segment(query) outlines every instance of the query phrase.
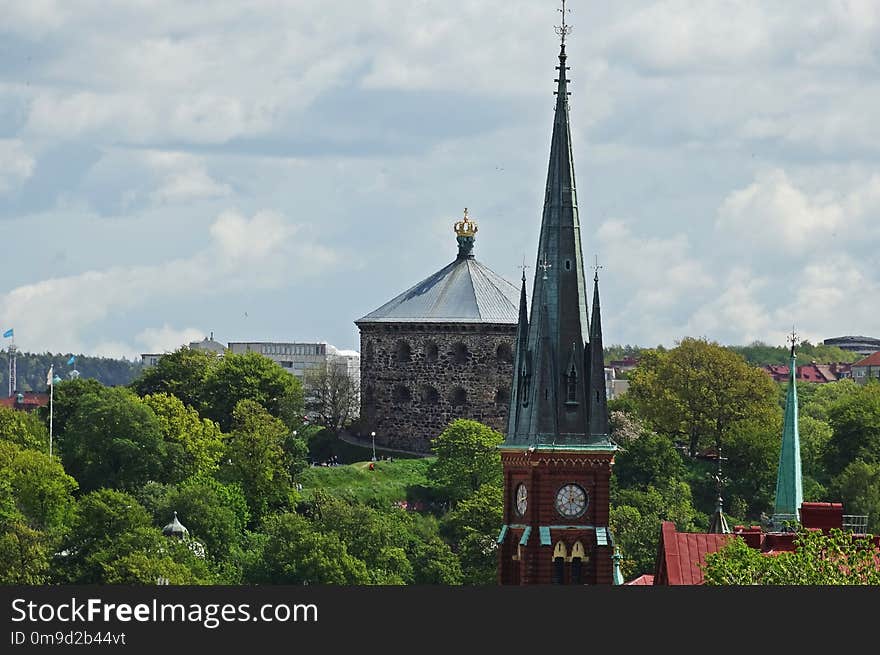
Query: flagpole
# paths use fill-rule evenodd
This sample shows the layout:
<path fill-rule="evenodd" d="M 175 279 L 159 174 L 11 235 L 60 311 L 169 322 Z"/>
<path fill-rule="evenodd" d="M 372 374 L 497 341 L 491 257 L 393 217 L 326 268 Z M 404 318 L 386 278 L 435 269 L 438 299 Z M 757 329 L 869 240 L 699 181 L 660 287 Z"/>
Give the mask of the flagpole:
<path fill-rule="evenodd" d="M 53 451 L 53 408 L 54 386 L 54 380 L 50 387 L 50 429 L 49 452 L 50 459 L 51 459 Z"/>

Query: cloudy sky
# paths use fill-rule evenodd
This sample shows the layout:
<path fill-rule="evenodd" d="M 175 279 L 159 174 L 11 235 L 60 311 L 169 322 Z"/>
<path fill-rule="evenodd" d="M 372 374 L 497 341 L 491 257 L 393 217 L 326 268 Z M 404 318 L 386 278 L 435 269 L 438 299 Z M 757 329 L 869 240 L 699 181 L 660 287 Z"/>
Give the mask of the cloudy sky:
<path fill-rule="evenodd" d="M 14 327 L 17 343 L 26 350 L 129 356 L 171 349 L 213 331 L 218 340 L 324 340 L 343 348 L 358 348 L 355 320 L 454 259 L 456 249 L 452 225 L 466 205 L 479 223 L 476 257 L 509 279 L 517 280 L 522 257 L 535 258 L 552 118 L 558 17 L 555 0 L 221 0 L 209 3 L 164 0 L 0 0 L 0 328 Z M 683 336 L 705 336 L 723 343 L 783 342 L 793 323 L 811 341 L 844 334 L 880 335 L 876 306 L 880 281 L 880 4 L 875 0 L 691 0 L 591 2 L 570 0 L 571 109 L 585 259 L 601 259 L 605 343 L 672 344 Z"/>

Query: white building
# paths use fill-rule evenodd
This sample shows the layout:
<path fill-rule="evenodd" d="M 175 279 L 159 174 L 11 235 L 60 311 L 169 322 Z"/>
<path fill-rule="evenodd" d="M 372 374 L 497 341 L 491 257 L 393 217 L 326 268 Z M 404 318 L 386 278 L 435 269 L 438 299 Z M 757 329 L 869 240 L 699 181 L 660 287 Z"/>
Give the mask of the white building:
<path fill-rule="evenodd" d="M 347 373 L 357 380 L 360 372 L 360 356 L 358 352 L 350 350 L 342 350 L 324 342 L 313 343 L 293 342 L 229 342 L 229 350 L 234 354 L 238 354 L 250 352 L 257 352 L 273 360 L 286 370 L 301 380 L 305 371 L 326 362 L 344 366 Z"/>

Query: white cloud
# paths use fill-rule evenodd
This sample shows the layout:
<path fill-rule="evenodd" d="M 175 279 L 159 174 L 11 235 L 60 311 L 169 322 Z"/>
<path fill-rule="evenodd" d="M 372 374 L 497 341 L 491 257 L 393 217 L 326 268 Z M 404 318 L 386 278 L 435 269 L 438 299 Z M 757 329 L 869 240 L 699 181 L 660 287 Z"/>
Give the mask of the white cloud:
<path fill-rule="evenodd" d="M 201 341 L 205 336 L 204 331 L 197 328 L 190 327 L 181 329 L 177 329 L 166 323 L 160 328 L 153 327 L 145 329 L 135 336 L 135 341 L 144 347 L 144 352 L 155 353 L 171 352 L 182 346 L 194 341 Z"/>
<path fill-rule="evenodd" d="M 188 202 L 199 199 L 224 197 L 231 194 L 230 186 L 215 181 L 206 171 L 203 158 L 184 153 L 157 151 L 147 154 L 147 161 L 162 177 L 159 188 L 151 194 L 154 200 L 161 203 L 171 203 Z"/>
<path fill-rule="evenodd" d="M 13 139 L 0 139 L 0 194 L 15 188 L 30 177 L 34 171 L 35 161 L 32 155 L 28 153 L 25 146 L 21 140 Z"/>
<path fill-rule="evenodd" d="M 230 210 L 221 214 L 211 226 L 208 246 L 189 257 L 149 265 L 119 266 L 36 282 L 18 287 L 0 296 L 0 313 L 9 324 L 15 325 L 16 333 L 23 348 L 38 348 L 40 344 L 52 343 L 54 349 L 96 352 L 101 343 L 114 341 L 101 334 L 94 334 L 92 327 L 99 326 L 110 317 L 152 302 L 205 295 L 212 296 L 239 288 L 276 288 L 286 283 L 294 274 L 299 278 L 308 278 L 336 260 L 334 253 L 307 238 L 291 239 L 293 233 L 304 232 L 274 213 L 261 211 L 249 219 Z M 141 331 L 138 338 L 154 338 L 158 334 Z"/>

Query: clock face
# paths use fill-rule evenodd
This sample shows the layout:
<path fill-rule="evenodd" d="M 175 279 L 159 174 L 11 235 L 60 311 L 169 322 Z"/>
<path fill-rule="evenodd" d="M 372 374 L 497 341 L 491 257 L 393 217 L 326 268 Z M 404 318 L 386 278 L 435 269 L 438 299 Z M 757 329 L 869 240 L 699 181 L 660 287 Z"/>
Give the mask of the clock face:
<path fill-rule="evenodd" d="M 528 492 L 525 484 L 521 483 L 516 487 L 516 511 L 521 516 L 525 514 L 527 507 L 527 500 Z"/>
<path fill-rule="evenodd" d="M 567 518 L 573 518 L 581 516 L 586 510 L 588 500 L 586 491 L 581 487 L 575 484 L 566 484 L 560 488 L 556 495 L 555 506 L 560 515 Z"/>

